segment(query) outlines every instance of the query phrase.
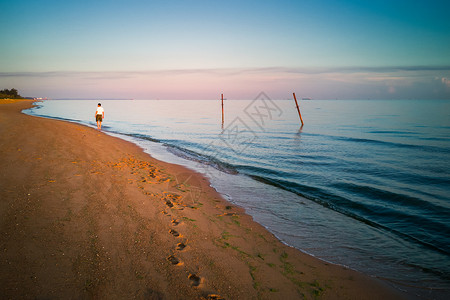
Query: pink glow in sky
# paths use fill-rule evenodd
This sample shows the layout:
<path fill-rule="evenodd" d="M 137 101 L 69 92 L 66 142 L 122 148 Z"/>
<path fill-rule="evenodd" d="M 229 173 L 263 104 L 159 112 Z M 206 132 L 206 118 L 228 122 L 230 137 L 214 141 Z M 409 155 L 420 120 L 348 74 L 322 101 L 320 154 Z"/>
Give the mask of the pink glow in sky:
<path fill-rule="evenodd" d="M 223 92 L 228 99 L 253 99 L 260 91 L 264 91 L 274 99 L 290 99 L 293 91 L 302 97 L 308 97 L 316 99 L 384 99 L 395 98 L 396 93 L 407 99 L 417 99 L 440 98 L 450 93 L 450 86 L 447 79 L 448 71 L 437 68 L 423 69 L 387 68 L 347 69 L 299 69 L 277 68 L 262 68 L 260 69 L 225 69 L 154 71 L 140 72 L 33 72 L 17 73 L 10 77 L 4 76 L 2 80 L 6 82 L 10 80 L 10 85 L 21 87 L 27 93 L 50 96 L 55 99 L 62 98 L 95 98 L 114 99 L 118 98 L 145 99 L 218 99 Z"/>

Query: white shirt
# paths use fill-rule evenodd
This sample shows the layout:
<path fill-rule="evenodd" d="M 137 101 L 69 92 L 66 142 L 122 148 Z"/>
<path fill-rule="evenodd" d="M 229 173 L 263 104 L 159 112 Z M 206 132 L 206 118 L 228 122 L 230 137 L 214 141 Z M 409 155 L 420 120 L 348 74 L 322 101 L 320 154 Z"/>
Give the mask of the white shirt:
<path fill-rule="evenodd" d="M 98 107 L 97 110 L 97 115 L 102 115 L 104 113 L 104 109 L 102 107 Z"/>

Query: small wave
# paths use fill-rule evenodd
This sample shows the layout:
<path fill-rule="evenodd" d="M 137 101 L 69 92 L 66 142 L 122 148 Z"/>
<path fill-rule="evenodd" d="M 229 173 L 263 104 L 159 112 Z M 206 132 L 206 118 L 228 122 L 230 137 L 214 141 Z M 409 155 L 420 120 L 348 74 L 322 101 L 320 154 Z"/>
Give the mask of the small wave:
<path fill-rule="evenodd" d="M 132 137 L 149 141 L 157 143 L 161 143 L 163 141 L 154 138 L 147 135 L 132 133 L 133 134 L 126 133 L 116 132 L 124 135 Z"/>
<path fill-rule="evenodd" d="M 371 130 L 373 131 L 368 131 L 368 133 L 383 134 L 401 135 L 418 135 L 418 133 L 416 132 L 404 131 L 386 130 Z"/>
<path fill-rule="evenodd" d="M 218 159 L 212 156 L 205 155 L 185 148 L 170 144 L 166 143 L 164 145 L 166 146 L 168 151 L 175 155 L 185 159 L 193 161 L 206 165 L 210 166 L 222 172 L 229 174 L 233 174 L 234 175 L 239 173 L 234 166 Z"/>
<path fill-rule="evenodd" d="M 345 182 L 338 182 L 331 185 L 340 190 L 346 191 L 352 194 L 363 195 L 370 195 L 370 200 L 378 200 L 382 203 L 391 207 L 395 205 L 403 210 L 409 208 L 414 210 L 416 209 L 420 211 L 424 210 L 427 211 L 441 212 L 450 213 L 446 208 L 437 205 L 432 202 L 415 197 L 404 194 L 405 193 L 401 194 L 394 191 L 390 191 L 386 189 L 382 189 L 372 186 L 365 184 L 357 184 Z M 389 199 L 389 202 L 386 202 L 386 199 Z"/>
<path fill-rule="evenodd" d="M 329 138 L 335 140 L 356 143 L 361 144 L 365 143 L 375 145 L 379 144 L 377 145 L 392 147 L 409 149 L 422 150 L 429 152 L 437 152 L 450 153 L 450 149 L 444 147 L 440 147 L 427 145 L 418 145 L 401 143 L 371 139 L 350 137 L 339 136 L 319 134 L 313 134 L 309 133 L 303 135 L 308 135 L 324 137 Z M 425 138 L 416 138 L 419 139 L 426 140 L 443 141 L 447 141 L 447 138 L 429 138 L 423 137 Z"/>
<path fill-rule="evenodd" d="M 169 152 L 181 158 L 200 163 L 210 166 L 220 171 L 224 172 L 228 174 L 238 174 L 238 172 L 234 166 L 218 159 L 212 156 L 205 155 L 192 150 L 187 149 L 176 144 L 176 141 L 169 141 L 156 139 L 147 135 L 139 134 L 123 134 L 135 138 L 163 144 Z"/>
<path fill-rule="evenodd" d="M 374 216 L 378 214 L 383 217 L 382 213 L 385 209 L 377 205 L 366 203 L 362 204 L 331 193 L 325 193 L 322 189 L 309 186 L 301 185 L 289 181 L 262 176 L 246 174 L 257 181 L 277 187 L 294 193 L 317 203 L 322 206 L 352 218 L 372 227 L 384 230 L 392 233 L 401 238 L 428 248 L 448 256 L 450 253 L 441 246 L 432 243 L 382 224 L 370 218 L 364 216 Z M 412 217 L 401 212 L 395 212 L 395 218 L 404 219 L 409 219 Z"/>
<path fill-rule="evenodd" d="M 450 149 L 444 147 L 440 147 L 427 145 L 420 145 L 410 144 L 395 142 L 364 138 L 351 137 L 335 135 L 323 134 L 314 133 L 308 132 L 310 133 L 302 133 L 302 135 L 306 136 L 326 138 L 333 140 L 362 144 L 367 143 L 367 144 L 384 146 L 393 147 L 415 149 L 419 149 L 431 152 L 439 152 L 450 153 Z M 418 137 L 414 137 L 415 139 L 420 140 L 429 140 L 446 141 L 449 139 L 446 137 L 440 138 Z"/>
<path fill-rule="evenodd" d="M 75 123 L 86 125 L 89 125 L 81 120 L 73 119 L 72 119 L 60 117 L 50 116 L 36 113 L 32 112 L 28 114 L 30 115 L 51 119 L 63 121 Z"/>

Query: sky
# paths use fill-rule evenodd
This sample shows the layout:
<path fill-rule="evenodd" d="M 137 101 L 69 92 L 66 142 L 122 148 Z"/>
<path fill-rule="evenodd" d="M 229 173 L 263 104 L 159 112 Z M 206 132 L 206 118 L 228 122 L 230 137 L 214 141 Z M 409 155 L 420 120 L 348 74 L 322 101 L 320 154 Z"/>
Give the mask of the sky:
<path fill-rule="evenodd" d="M 212 1 L 181 0 L 161 1 L 139 0 L 75 0 L 0 0 L 0 89 L 16 88 L 22 96 L 58 98 L 127 99 L 218 99 L 223 92 L 228 99 L 252 99 L 263 91 L 273 99 L 291 99 L 293 91 L 299 97 L 318 99 L 450 99 L 450 2 L 437 0 L 382 1 L 346 0 L 248 1 L 242 0 Z"/>

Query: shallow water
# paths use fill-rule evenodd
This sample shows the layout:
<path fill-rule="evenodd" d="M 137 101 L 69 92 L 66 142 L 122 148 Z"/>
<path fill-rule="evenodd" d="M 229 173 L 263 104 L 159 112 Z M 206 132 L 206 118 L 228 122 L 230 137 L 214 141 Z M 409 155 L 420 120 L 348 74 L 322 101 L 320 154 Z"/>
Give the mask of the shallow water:
<path fill-rule="evenodd" d="M 156 158 L 186 165 L 209 176 L 213 186 L 232 202 L 245 208 L 253 217 L 286 243 L 328 261 L 345 265 L 377 277 L 385 278 L 403 287 L 413 286 L 415 294 L 444 298 L 450 291 L 450 146 L 450 101 L 415 100 L 369 101 L 350 100 L 318 101 L 299 101 L 305 125 L 301 128 L 294 101 L 273 101 L 263 95 L 256 100 L 240 101 L 225 101 L 225 120 L 222 126 L 220 101 L 194 101 L 120 100 L 101 101 L 105 111 L 104 130 L 139 144 Z M 95 127 L 93 118 L 97 101 L 83 100 L 49 100 L 26 112 L 30 114 L 68 120 Z"/>

